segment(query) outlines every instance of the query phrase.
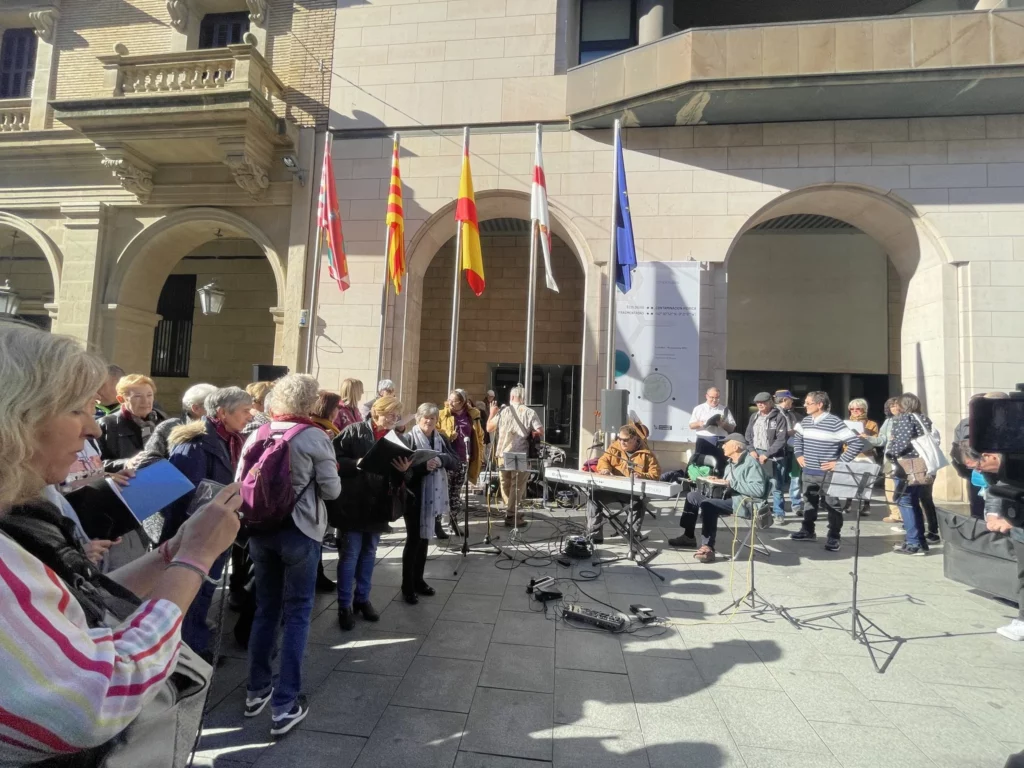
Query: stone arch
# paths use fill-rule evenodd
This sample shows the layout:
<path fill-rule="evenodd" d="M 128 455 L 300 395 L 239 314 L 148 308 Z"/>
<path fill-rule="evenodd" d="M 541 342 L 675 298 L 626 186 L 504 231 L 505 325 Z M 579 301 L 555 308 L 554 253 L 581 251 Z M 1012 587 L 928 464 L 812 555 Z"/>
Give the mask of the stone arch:
<path fill-rule="evenodd" d="M 407 245 L 408 269 L 407 298 L 399 302 L 391 297 L 387 310 L 386 327 L 390 329 L 385 336 L 384 375 L 401 380 L 401 398 L 410 404 L 416 395 L 419 372 L 419 345 L 422 308 L 423 277 L 434 258 L 456 233 L 454 214 L 456 203 L 452 201 L 439 209 L 419 226 Z M 584 275 L 585 295 L 578 298 L 584 304 L 585 316 L 583 333 L 582 370 L 583 403 L 580 414 L 591 413 L 598 398 L 597 381 L 592 372 L 597 370 L 598 354 L 599 313 L 593 310 L 586 298 L 593 293 L 593 281 L 601 282 L 601 271 L 595 264 L 587 239 L 573 221 L 571 216 L 553 200 L 549 205 L 552 232 L 574 253 Z M 530 194 L 515 190 L 498 189 L 481 191 L 475 195 L 479 221 L 499 218 L 516 218 L 530 221 Z M 587 428 L 581 423 L 581 440 L 589 439 Z M 485 251 L 485 274 L 488 265 Z"/>
<path fill-rule="evenodd" d="M 896 195 L 867 186 L 843 183 L 825 183 L 797 189 L 779 196 L 752 214 L 733 238 L 726 255 L 726 267 L 741 237 L 754 227 L 770 219 L 791 214 L 815 214 L 829 216 L 853 225 L 878 242 L 885 250 L 901 278 L 904 308 L 900 329 L 901 385 L 904 391 L 913 391 L 919 394 L 944 437 L 951 435 L 961 416 L 958 305 L 955 267 L 941 239 L 911 205 Z M 937 492 L 940 498 L 959 497 L 961 484 L 947 477 Z M 725 372 L 725 333 L 717 339 L 715 369 Z M 727 304 L 723 301 L 715 310 L 725 312 Z"/>
<path fill-rule="evenodd" d="M 264 252 L 274 273 L 279 305 L 284 303 L 286 280 L 285 262 L 268 236 L 251 221 L 229 210 L 209 207 L 184 208 L 169 214 L 143 229 L 126 246 L 118 258 L 111 278 L 107 284 L 104 304 L 121 305 L 148 312 L 154 311 L 164 282 L 178 261 L 197 247 L 211 239 L 209 227 L 215 225 L 223 229 L 225 234 L 253 240 Z"/>
<path fill-rule="evenodd" d="M 62 255 L 49 236 L 29 221 L 12 213 L 0 211 L 0 226 L 7 226 L 17 230 L 32 240 L 41 251 L 48 264 L 54 288 L 54 299 L 56 302 L 59 293 L 63 259 Z"/>
<path fill-rule="evenodd" d="M 225 236 L 250 239 L 258 245 L 268 260 L 275 280 L 277 307 L 268 307 L 277 325 L 275 360 L 281 352 L 283 314 L 279 308 L 285 306 L 286 286 L 285 261 L 268 235 L 249 219 L 229 210 L 209 207 L 197 207 L 177 210 L 152 223 L 132 238 L 119 256 L 105 288 L 101 345 L 108 357 L 127 369 L 149 371 L 153 332 L 160 318 L 155 312 L 164 283 L 178 262 L 199 246 L 213 239 L 213 228 L 220 228 Z"/>

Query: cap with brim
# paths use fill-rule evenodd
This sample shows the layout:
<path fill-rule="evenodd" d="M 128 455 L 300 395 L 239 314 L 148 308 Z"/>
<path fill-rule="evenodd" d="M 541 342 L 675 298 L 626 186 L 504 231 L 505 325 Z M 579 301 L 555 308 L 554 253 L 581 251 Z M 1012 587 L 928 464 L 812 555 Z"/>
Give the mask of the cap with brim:
<path fill-rule="evenodd" d="M 793 394 L 788 390 L 779 390 L 774 393 L 774 397 L 777 399 L 786 399 L 784 398 L 794 399 Z"/>
<path fill-rule="evenodd" d="M 759 392 L 753 399 L 753 403 L 768 402 L 772 402 L 772 396 L 767 392 Z"/>
<path fill-rule="evenodd" d="M 729 433 L 722 441 L 723 444 L 727 442 L 734 441 L 746 446 L 746 440 L 745 436 L 739 433 Z"/>

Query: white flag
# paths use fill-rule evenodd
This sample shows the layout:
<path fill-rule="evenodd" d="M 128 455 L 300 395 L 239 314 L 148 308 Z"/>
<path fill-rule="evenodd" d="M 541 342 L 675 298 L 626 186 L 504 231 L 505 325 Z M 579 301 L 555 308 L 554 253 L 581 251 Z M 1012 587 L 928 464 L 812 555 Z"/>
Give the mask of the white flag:
<path fill-rule="evenodd" d="M 542 161 L 541 146 L 541 128 L 538 123 L 536 130 L 536 143 L 535 164 L 533 169 L 531 197 L 531 219 L 538 224 L 545 267 L 545 278 L 547 288 L 556 292 L 560 291 L 553 276 L 551 261 L 551 236 L 546 184 Z"/>

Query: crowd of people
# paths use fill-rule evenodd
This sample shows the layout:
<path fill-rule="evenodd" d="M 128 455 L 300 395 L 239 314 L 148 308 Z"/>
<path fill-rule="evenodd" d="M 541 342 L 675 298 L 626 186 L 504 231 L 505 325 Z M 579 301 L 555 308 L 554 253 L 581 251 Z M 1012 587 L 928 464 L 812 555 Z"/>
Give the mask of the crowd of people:
<path fill-rule="evenodd" d="M 478 404 L 463 390 L 452 390 L 443 404 L 422 403 L 409 418 L 390 380 L 381 381 L 367 401 L 360 381 L 345 378 L 337 392 L 325 391 L 310 374 L 294 374 L 242 387 L 194 384 L 182 396 L 180 417 L 167 418 L 152 378 L 107 364 L 72 340 L 43 332 L 16 321 L 0 321 L 0 452 L 0 587 L 5 607 L 0 653 L 6 683 L 0 713 L 0 762 L 27 763 L 67 755 L 151 754 L 154 738 L 172 755 L 188 745 L 151 725 L 198 717 L 215 658 L 209 616 L 216 586 L 229 562 L 231 604 L 240 611 L 235 636 L 249 648 L 245 717 L 257 717 L 270 705 L 270 734 L 281 737 L 305 718 L 310 708 L 302 692 L 302 667 L 316 591 L 336 591 L 340 631 L 381 618 L 370 599 L 379 537 L 400 519 L 406 526 L 400 597 L 409 604 L 437 594 L 423 578 L 429 542 L 456 527 L 467 482 L 476 482 L 485 464 L 496 464 L 508 526 L 522 526 L 527 473 L 503 465 L 506 454 L 528 453 L 543 436 L 543 425 L 519 386 L 511 390 L 508 405 L 500 408 L 492 391 Z M 810 391 L 803 400 L 805 415 L 796 415 L 791 392 L 760 393 L 744 434 L 714 387 L 693 413 L 698 448 L 682 475 L 701 482 L 687 497 L 675 546 L 694 548 L 697 562 L 714 562 L 718 515 L 766 513 L 780 524 L 792 513 L 802 522 L 792 539 L 813 542 L 819 510 L 827 514 L 826 550 L 838 551 L 845 513 L 865 512 L 845 507 L 828 493 L 828 476 L 839 461 L 880 459 L 888 465 L 889 520 L 900 521 L 906 538 L 895 550 L 902 555 L 923 555 L 938 538 L 928 472 L 915 446 L 921 436 L 937 436 L 917 396 L 907 393 L 886 403 L 886 419 L 880 428 L 867 418 L 867 402 L 852 400 L 847 420 L 833 415 L 827 393 Z M 196 487 L 145 522 L 123 532 L 80 502 L 84 491 L 109 482 L 128 487 L 149 464 L 166 459 Z M 626 424 L 593 469 L 601 474 L 664 478 L 643 424 Z M 993 481 L 1001 457 L 971 450 L 962 424 L 954 448 L 954 466 L 978 489 Z M 972 507 L 992 532 L 1012 535 L 1018 562 L 1024 563 L 1024 540 L 989 494 L 972 494 Z M 371 471 L 360 463 L 383 438 L 408 449 Z M 337 583 L 323 573 L 323 552 L 338 551 Z M 590 534 L 601 542 L 601 507 L 588 510 Z M 1024 614 L 999 634 L 1024 641 Z M 430 458 L 414 463 L 416 450 Z"/>

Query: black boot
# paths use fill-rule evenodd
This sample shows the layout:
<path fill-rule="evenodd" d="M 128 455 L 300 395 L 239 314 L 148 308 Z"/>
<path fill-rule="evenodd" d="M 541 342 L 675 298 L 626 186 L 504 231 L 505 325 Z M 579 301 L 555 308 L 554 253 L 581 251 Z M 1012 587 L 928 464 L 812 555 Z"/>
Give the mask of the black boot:
<path fill-rule="evenodd" d="M 379 622 L 380 616 L 369 601 L 362 603 L 353 603 L 353 611 L 356 612 L 361 613 L 364 619 L 371 622 Z"/>
<path fill-rule="evenodd" d="M 337 584 L 326 575 L 324 571 L 322 561 L 318 567 L 315 591 L 320 594 L 333 594 L 337 589 Z"/>
<path fill-rule="evenodd" d="M 338 612 L 338 619 L 339 627 L 344 631 L 351 631 L 355 626 L 354 611 L 349 607 L 344 608 L 340 608 Z"/>
<path fill-rule="evenodd" d="M 440 517 L 436 517 L 435 520 L 435 537 L 440 540 L 446 540 L 450 538 L 449 534 L 444 530 L 443 524 Z"/>

